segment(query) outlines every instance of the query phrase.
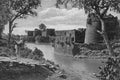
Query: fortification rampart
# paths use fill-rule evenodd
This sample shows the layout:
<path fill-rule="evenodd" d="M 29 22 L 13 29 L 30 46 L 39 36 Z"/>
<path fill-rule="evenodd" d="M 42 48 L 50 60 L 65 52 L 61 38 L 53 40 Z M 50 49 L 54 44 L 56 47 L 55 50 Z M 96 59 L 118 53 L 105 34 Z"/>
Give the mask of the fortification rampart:
<path fill-rule="evenodd" d="M 97 31 L 97 30 L 101 30 L 101 25 L 100 21 L 96 15 L 95 13 L 92 13 L 88 15 L 87 21 L 86 25 L 87 27 L 85 35 L 85 43 L 89 44 L 92 43 L 98 43 L 103 42 L 102 34 L 101 36 Z M 118 38 L 118 29 L 119 31 L 118 27 L 119 29 L 118 25 L 119 27 L 118 18 L 113 16 L 114 15 L 109 14 L 111 15 L 108 15 L 104 17 L 105 25 L 105 29 L 107 33 L 109 40 L 113 40 L 117 38 Z"/>

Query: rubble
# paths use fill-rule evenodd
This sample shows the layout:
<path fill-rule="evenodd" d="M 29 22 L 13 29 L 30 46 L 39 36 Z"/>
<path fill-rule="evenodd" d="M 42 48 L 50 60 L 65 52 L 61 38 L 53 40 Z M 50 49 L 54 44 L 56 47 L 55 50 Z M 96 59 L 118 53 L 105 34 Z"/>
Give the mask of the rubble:
<path fill-rule="evenodd" d="M 79 58 L 77 57 L 82 58 L 97 58 L 95 59 L 102 58 L 108 58 L 109 56 L 108 52 L 109 53 L 108 49 L 107 49 L 105 44 L 103 43 L 99 43 L 101 44 L 78 44 L 76 45 L 78 49 L 76 53 L 75 51 L 75 58 Z M 119 49 L 120 45 L 120 42 L 114 42 L 114 44 L 112 44 L 113 50 L 114 48 L 114 53 L 117 55 L 119 55 L 120 51 L 120 47 Z"/>

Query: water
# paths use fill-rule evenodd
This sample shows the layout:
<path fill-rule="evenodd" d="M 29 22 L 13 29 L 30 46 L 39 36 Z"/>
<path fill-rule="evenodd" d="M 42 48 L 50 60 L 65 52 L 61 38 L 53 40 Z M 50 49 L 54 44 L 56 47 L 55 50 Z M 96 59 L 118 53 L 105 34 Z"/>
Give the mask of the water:
<path fill-rule="evenodd" d="M 71 75 L 76 77 L 75 78 L 71 80 L 97 80 L 96 78 L 92 78 L 94 77 L 90 74 L 95 73 L 99 72 L 98 71 L 98 67 L 103 64 L 101 64 L 101 60 L 85 59 L 79 59 L 79 60 L 74 58 L 71 56 L 57 55 L 62 53 L 60 53 L 54 52 L 54 48 L 50 45 L 44 44 L 39 45 L 31 43 L 27 43 L 26 46 L 33 50 L 36 48 L 34 47 L 36 47 L 43 51 L 44 55 L 45 58 L 49 60 L 54 61 L 55 63 L 60 65 L 64 70 L 70 74 L 73 74 Z M 45 78 L 40 74 L 31 73 L 29 74 L 25 74 L 24 76 L 24 74 L 18 77 L 15 77 L 15 79 L 4 79 L 7 80 L 45 80 Z"/>
<path fill-rule="evenodd" d="M 42 44 L 40 45 L 31 43 L 27 43 L 27 46 L 32 49 L 34 49 L 36 47 L 43 51 L 44 55 L 45 58 L 49 60 L 53 61 L 57 64 L 58 64 L 65 69 L 68 70 L 74 71 L 76 73 L 97 73 L 98 71 L 98 67 L 102 65 L 101 60 L 97 59 L 98 60 L 93 59 L 95 60 L 91 59 L 80 59 L 78 60 L 74 58 L 71 56 L 57 55 L 60 53 L 54 52 L 54 48 L 50 45 L 46 45 Z M 58 54 L 55 54 L 56 53 Z"/>
<path fill-rule="evenodd" d="M 40 45 L 31 43 L 27 43 L 26 46 L 31 49 L 34 50 L 36 47 L 42 51 L 43 51 L 44 55 L 44 56 L 46 59 L 54 61 L 54 57 L 53 52 L 54 54 L 54 49 L 51 45 L 47 44 L 49 45 L 45 44 L 46 45 L 42 44 Z"/>

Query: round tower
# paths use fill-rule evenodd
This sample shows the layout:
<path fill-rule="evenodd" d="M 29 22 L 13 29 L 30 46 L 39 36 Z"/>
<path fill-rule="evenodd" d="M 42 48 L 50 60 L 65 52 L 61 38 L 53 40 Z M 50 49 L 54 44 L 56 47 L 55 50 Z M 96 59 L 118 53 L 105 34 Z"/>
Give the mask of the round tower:
<path fill-rule="evenodd" d="M 85 43 L 89 44 L 94 43 L 104 42 L 103 41 L 102 35 L 97 32 L 97 30 L 100 30 L 101 32 L 101 24 L 98 18 L 95 13 L 92 13 L 88 15 L 86 26 L 87 26 L 85 36 Z M 109 14 L 109 15 L 104 16 L 105 28 L 107 35 L 109 40 L 114 40 L 118 35 L 117 36 L 118 32 L 118 27 L 119 23 L 118 22 L 118 18 L 113 16 L 114 15 Z"/>
<path fill-rule="evenodd" d="M 89 14 L 88 16 L 86 25 L 87 29 L 86 27 L 85 38 L 85 43 L 89 44 L 92 43 L 97 43 L 101 41 L 101 35 L 96 31 L 101 29 L 101 25 L 99 20 L 95 14 L 93 13 Z"/>

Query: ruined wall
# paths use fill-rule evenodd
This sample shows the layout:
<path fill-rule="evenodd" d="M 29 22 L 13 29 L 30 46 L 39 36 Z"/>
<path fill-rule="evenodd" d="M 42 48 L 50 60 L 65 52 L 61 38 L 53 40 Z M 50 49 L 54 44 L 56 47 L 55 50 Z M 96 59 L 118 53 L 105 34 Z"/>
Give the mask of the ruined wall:
<path fill-rule="evenodd" d="M 85 39 L 85 43 L 89 44 L 92 43 L 98 43 L 100 41 L 100 37 L 101 35 L 96 31 L 99 30 L 100 30 L 101 25 L 99 20 L 96 16 L 96 15 L 92 13 L 93 14 L 89 14 L 87 20 L 86 26 L 87 28 L 86 27 Z"/>
<path fill-rule="evenodd" d="M 82 28 L 80 29 L 75 31 L 75 42 L 78 43 L 84 43 L 85 35 L 85 31 L 87 30 Z"/>
<path fill-rule="evenodd" d="M 108 16 L 104 18 L 105 23 L 106 27 L 105 27 L 108 37 L 109 40 L 112 40 L 117 39 L 118 35 L 119 37 L 118 31 L 119 33 L 119 29 L 118 26 L 119 28 L 118 18 L 111 15 L 108 15 Z"/>
<path fill-rule="evenodd" d="M 33 36 L 33 31 L 27 31 L 27 36 Z"/>
<path fill-rule="evenodd" d="M 37 29 L 39 30 L 35 29 L 37 30 L 34 30 L 34 37 L 39 36 L 37 35 L 41 36 L 42 34 L 41 30 Z"/>
<path fill-rule="evenodd" d="M 99 20 L 95 14 L 93 13 L 89 14 L 88 16 L 86 25 L 87 27 L 85 35 L 85 43 L 89 44 L 92 43 L 98 43 L 103 42 L 102 34 L 101 36 L 97 31 L 97 30 L 101 30 L 101 24 Z M 117 35 L 118 37 L 118 25 L 119 25 L 117 17 L 115 17 L 110 14 L 111 15 L 108 15 L 104 17 L 105 25 L 106 25 L 105 29 L 107 33 L 108 37 L 109 40 L 113 40 L 116 39 Z"/>
<path fill-rule="evenodd" d="M 56 31 L 55 42 L 54 48 L 55 52 L 57 52 L 67 54 L 71 54 L 71 56 L 73 52 L 74 53 L 78 51 L 75 49 L 73 51 L 73 48 L 76 48 L 75 44 L 78 43 L 84 43 L 85 31 L 87 29 L 82 29 L 82 28 L 78 30 L 66 30 Z"/>

